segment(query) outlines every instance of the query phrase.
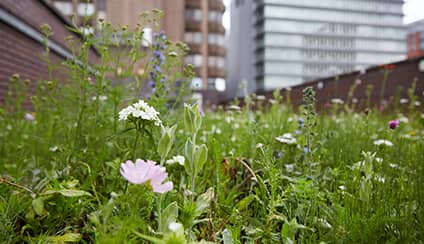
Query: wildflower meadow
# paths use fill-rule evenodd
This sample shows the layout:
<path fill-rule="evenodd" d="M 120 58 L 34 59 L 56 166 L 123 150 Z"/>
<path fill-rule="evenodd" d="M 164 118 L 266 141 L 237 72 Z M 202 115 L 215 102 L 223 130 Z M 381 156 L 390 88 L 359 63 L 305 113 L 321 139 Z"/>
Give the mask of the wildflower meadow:
<path fill-rule="evenodd" d="M 326 110 L 317 111 L 313 88 L 304 89 L 303 106 L 295 109 L 290 103 L 290 93 L 275 92 L 272 102 L 262 100 L 254 95 L 245 95 L 242 107 L 237 101 L 203 112 L 200 106 L 190 99 L 189 81 L 193 73 L 190 66 L 183 65 L 182 61 L 188 50 L 184 43 L 171 43 L 158 29 L 149 48 L 140 50 L 144 25 L 155 23 L 160 13 L 145 13 L 139 26 L 133 31 L 103 22 L 100 36 L 85 36 L 81 48 L 73 48 L 75 59 L 61 64 L 50 65 L 51 69 L 61 69 L 67 76 L 63 79 L 38 80 L 34 89 L 17 75 L 11 77 L 8 96 L 0 111 L 0 243 L 7 243 L 319 243 L 422 243 L 424 238 L 424 116 L 419 106 L 402 104 L 396 109 L 383 113 L 371 106 L 365 110 L 351 109 L 349 104 L 335 104 Z M 90 46 L 99 50 L 101 60 L 96 64 L 90 64 L 86 55 Z M 139 62 L 146 63 L 144 75 L 134 72 L 134 65 Z M 114 53 L 122 41 L 127 45 L 118 54 Z M 45 26 L 45 34 L 49 35 L 49 27 Z"/>

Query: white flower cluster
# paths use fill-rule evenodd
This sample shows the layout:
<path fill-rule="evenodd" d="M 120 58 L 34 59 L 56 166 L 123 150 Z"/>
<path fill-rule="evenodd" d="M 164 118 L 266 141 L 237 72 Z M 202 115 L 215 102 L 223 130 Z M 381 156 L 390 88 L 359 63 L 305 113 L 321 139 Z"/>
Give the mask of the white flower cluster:
<path fill-rule="evenodd" d="M 291 145 L 292 144 L 296 144 L 297 140 L 295 139 L 291 133 L 285 133 L 284 135 L 276 137 L 276 140 L 282 143 Z"/>
<path fill-rule="evenodd" d="M 172 159 L 167 160 L 166 163 L 167 164 L 173 164 L 178 163 L 180 165 L 184 166 L 185 160 L 185 158 L 183 156 L 179 155 L 175 156 L 173 156 Z"/>
<path fill-rule="evenodd" d="M 393 146 L 393 143 L 387 140 L 381 139 L 377 140 L 375 140 L 374 143 L 374 145 L 380 146 L 381 145 L 389 146 L 389 147 Z"/>
<path fill-rule="evenodd" d="M 139 100 L 138 102 L 131 105 L 123 109 L 119 112 L 119 119 L 120 121 L 124 120 L 128 120 L 130 116 L 134 118 L 139 118 L 143 120 L 152 121 L 158 126 L 161 125 L 162 121 L 158 118 L 159 113 L 152 107 L 142 100 Z"/>

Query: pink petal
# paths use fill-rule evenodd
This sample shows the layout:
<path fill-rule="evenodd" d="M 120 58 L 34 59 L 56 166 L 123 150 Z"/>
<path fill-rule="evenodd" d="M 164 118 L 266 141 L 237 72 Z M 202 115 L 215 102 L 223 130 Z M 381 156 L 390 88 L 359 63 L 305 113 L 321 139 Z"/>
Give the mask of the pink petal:
<path fill-rule="evenodd" d="M 163 180 L 165 180 L 168 174 L 166 172 L 165 168 L 160 166 L 155 166 L 153 170 L 151 172 L 149 176 L 149 178 L 153 184 L 157 185 L 162 183 Z"/>
<path fill-rule="evenodd" d="M 130 170 L 133 166 L 134 168 L 134 165 L 132 161 L 131 160 L 127 160 L 126 162 L 121 164 L 121 169 L 125 170 L 123 171 L 127 171 Z"/>
<path fill-rule="evenodd" d="M 139 176 L 142 176 L 144 169 L 141 167 L 137 167 L 132 161 L 128 160 L 125 164 L 121 164 L 121 170 L 120 168 L 121 175 L 131 183 L 136 184 L 141 184 L 147 181 L 147 179 Z"/>
<path fill-rule="evenodd" d="M 140 159 L 138 159 L 137 158 L 136 163 L 135 167 L 139 170 L 137 170 L 139 179 L 143 182 L 142 183 L 146 182 L 149 179 L 148 176 L 151 166 L 151 164 Z"/>
<path fill-rule="evenodd" d="M 154 192 L 159 193 L 163 193 L 171 191 L 173 188 L 173 183 L 170 181 L 167 182 L 161 185 L 152 185 L 153 191 Z"/>

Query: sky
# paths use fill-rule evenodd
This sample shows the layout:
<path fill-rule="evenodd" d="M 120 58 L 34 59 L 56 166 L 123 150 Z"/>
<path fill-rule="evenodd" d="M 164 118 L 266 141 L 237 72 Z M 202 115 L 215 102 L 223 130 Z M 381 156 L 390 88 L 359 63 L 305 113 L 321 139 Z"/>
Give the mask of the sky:
<path fill-rule="evenodd" d="M 424 19 L 424 0 L 406 0 L 404 5 L 403 8 L 405 16 L 404 19 L 404 24 L 408 24 L 421 19 Z M 227 10 L 224 14 L 223 19 L 223 23 L 224 27 L 228 30 L 230 30 L 230 6 L 231 0 L 224 0 L 224 4 L 225 4 Z"/>
<path fill-rule="evenodd" d="M 405 14 L 404 21 L 405 24 L 408 24 L 415 21 L 422 19 L 424 19 L 424 0 L 406 0 L 406 2 L 403 7 L 404 13 Z"/>

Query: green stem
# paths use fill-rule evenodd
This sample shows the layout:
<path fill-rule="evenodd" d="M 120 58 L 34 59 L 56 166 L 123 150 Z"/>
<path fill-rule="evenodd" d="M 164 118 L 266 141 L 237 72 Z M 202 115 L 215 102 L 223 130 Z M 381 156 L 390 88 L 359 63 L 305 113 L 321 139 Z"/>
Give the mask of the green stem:
<path fill-rule="evenodd" d="M 140 135 L 141 134 L 143 133 L 144 129 L 144 124 L 140 129 L 140 124 L 136 122 L 135 121 L 136 131 L 136 137 L 134 142 L 133 151 L 132 155 L 134 160 L 136 159 L 136 150 L 138 143 Z"/>
<path fill-rule="evenodd" d="M 386 68 L 383 79 L 382 84 L 380 95 L 380 105 L 383 101 L 383 100 L 385 92 L 386 85 L 389 73 L 389 70 L 387 69 Z"/>

